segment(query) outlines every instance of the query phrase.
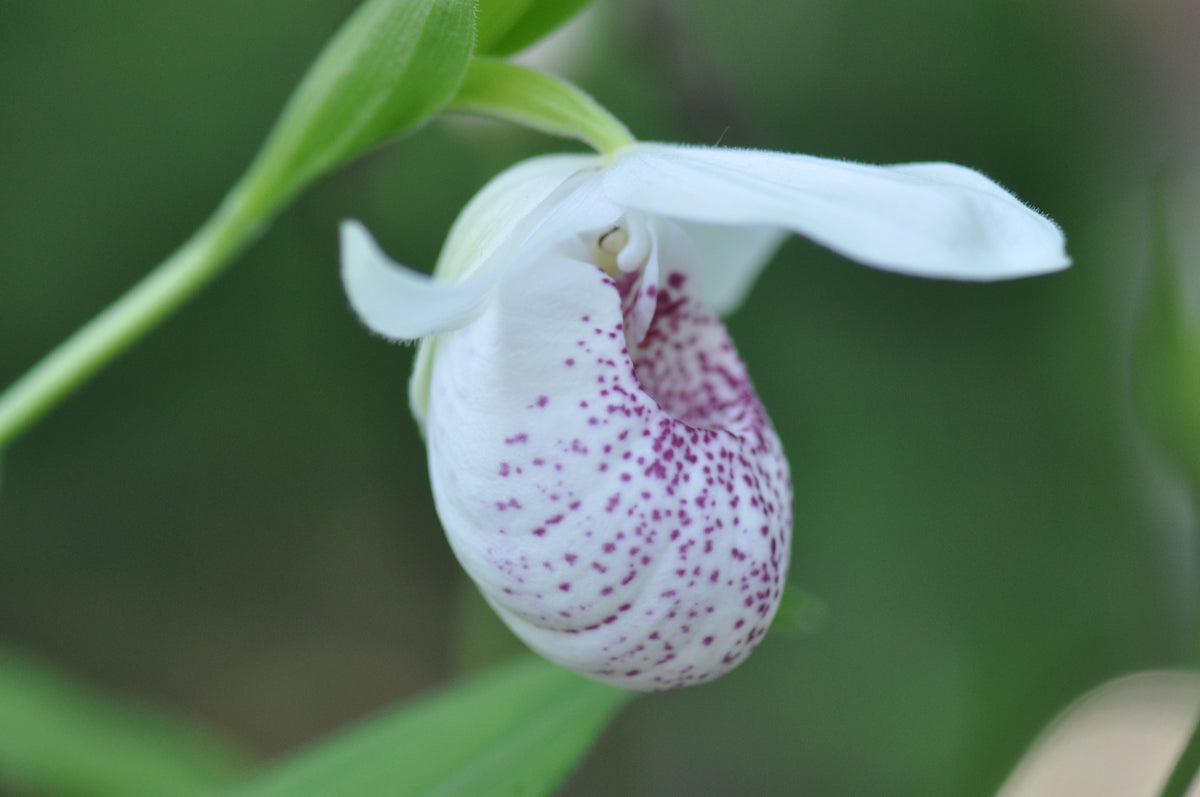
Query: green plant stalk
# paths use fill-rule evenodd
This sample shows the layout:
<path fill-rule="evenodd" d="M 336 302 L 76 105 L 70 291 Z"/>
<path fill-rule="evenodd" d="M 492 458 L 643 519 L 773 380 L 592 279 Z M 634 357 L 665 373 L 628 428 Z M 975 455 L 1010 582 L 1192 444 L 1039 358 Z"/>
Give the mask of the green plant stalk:
<path fill-rule="evenodd" d="M 0 395 L 0 451 L 35 423 L 61 400 L 176 309 L 218 274 L 252 241 L 269 220 L 266 216 L 247 212 L 242 191 L 234 190 L 204 225 L 178 249 L 124 295 L 61 344 Z"/>
<path fill-rule="evenodd" d="M 298 146 L 292 141 L 285 147 L 272 138 L 264 151 L 207 222 L 191 238 L 133 288 L 59 346 L 0 395 L 0 451 L 79 386 L 154 327 L 221 272 L 313 178 L 338 164 L 321 161 L 316 165 L 284 169 L 279 164 Z M 578 138 L 606 155 L 635 142 L 631 134 L 616 118 L 575 86 L 545 74 L 491 58 L 473 58 L 457 92 L 443 110 L 499 118 L 556 135 Z M 341 153 L 336 162 L 345 162 L 384 137 L 372 136 Z"/>
<path fill-rule="evenodd" d="M 208 221 L 186 243 L 133 288 L 46 357 L 0 396 L 0 451 L 94 373 L 155 326 L 226 267 L 288 202 L 314 179 L 430 118 L 455 95 L 470 59 L 475 4 L 469 0 L 366 0 L 330 40 L 291 96 L 258 156 Z"/>

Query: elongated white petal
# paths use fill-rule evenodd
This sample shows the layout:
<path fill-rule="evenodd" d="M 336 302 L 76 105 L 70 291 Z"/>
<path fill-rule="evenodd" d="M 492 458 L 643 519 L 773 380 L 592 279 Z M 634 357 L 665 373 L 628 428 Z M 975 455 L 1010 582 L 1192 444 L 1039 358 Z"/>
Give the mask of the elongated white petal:
<path fill-rule="evenodd" d="M 495 284 L 570 236 L 611 222 L 623 212 L 604 197 L 593 174 L 597 159 L 592 156 L 551 156 L 529 160 L 499 176 L 467 206 L 455 228 L 433 278 L 390 260 L 360 223 L 349 219 L 341 225 L 342 280 L 351 304 L 364 323 L 376 333 L 394 340 L 413 340 L 462 326 L 477 314 L 483 300 Z"/>
<path fill-rule="evenodd" d="M 763 151 L 638 144 L 623 150 L 603 177 L 606 194 L 619 204 L 689 222 L 722 225 L 774 226 L 794 231 L 868 266 L 926 277 L 983 280 L 1010 278 L 1054 271 L 1069 266 L 1062 233 L 1053 222 L 1030 209 L 994 182 L 964 167 L 938 163 L 883 167 Z"/>
<path fill-rule="evenodd" d="M 788 559 L 791 517 L 790 481 L 780 446 L 721 322 L 694 297 L 666 236 L 657 236 L 662 278 L 656 315 L 641 344 L 627 348 L 621 298 L 611 276 L 558 250 L 498 287 L 483 313 L 467 327 L 438 336 L 427 430 L 431 478 L 439 515 L 460 561 L 505 622 L 536 651 L 589 677 L 626 688 L 657 691 L 713 678 L 740 662 L 764 634 L 781 596 Z"/>

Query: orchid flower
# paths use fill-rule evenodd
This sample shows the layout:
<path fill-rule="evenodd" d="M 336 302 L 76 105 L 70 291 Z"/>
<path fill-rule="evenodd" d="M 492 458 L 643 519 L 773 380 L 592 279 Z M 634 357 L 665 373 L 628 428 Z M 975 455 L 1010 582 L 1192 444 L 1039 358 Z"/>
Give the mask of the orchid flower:
<path fill-rule="evenodd" d="M 608 155 L 553 155 L 526 160 L 498 176 L 469 203 L 453 227 L 432 278 L 391 263 L 360 224 L 349 220 L 342 227 L 342 276 L 351 303 L 367 327 L 394 341 L 423 340 L 409 391 L 412 409 L 426 436 L 432 488 L 440 519 L 459 561 L 506 624 L 536 652 L 590 678 L 627 689 L 656 691 L 704 682 L 737 666 L 764 636 L 782 597 L 789 560 L 793 492 L 782 446 L 719 316 L 734 309 L 787 232 L 798 233 L 867 266 L 924 277 L 988 281 L 1051 272 L 1069 265 L 1060 228 L 975 171 L 941 162 L 882 167 L 770 152 L 636 143 Z"/>

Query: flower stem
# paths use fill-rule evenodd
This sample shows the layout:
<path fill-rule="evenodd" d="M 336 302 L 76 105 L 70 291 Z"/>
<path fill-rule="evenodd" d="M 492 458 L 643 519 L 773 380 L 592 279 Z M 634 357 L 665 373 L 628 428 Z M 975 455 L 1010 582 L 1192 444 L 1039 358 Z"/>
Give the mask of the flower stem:
<path fill-rule="evenodd" d="M 264 214 L 248 211 L 243 191 L 234 189 L 210 219 L 183 245 L 125 294 L 56 348 L 0 395 L 0 452 L 71 392 L 167 316 L 230 263 L 236 253 L 249 243 L 265 222 Z"/>
<path fill-rule="evenodd" d="M 1188 741 L 1176 762 L 1171 774 L 1160 793 L 1158 797 L 1185 797 L 1191 784 L 1195 781 L 1200 771 L 1200 716 L 1198 716 Z"/>

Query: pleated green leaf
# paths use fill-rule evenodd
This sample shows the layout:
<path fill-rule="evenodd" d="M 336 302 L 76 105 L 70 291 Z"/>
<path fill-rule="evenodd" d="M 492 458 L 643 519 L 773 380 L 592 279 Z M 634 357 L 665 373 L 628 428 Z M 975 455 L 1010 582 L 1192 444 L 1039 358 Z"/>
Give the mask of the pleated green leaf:
<path fill-rule="evenodd" d="M 1140 424 L 1159 449 L 1190 484 L 1196 498 L 1200 501 L 1200 311 L 1194 295 L 1190 294 L 1184 272 L 1191 264 L 1185 265 L 1175 248 L 1167 181 L 1161 179 L 1155 189 L 1152 208 L 1152 248 L 1134 335 L 1133 362 L 1133 394 Z"/>
<path fill-rule="evenodd" d="M 592 0 L 479 0 L 476 51 L 480 54 L 504 56 L 514 53 L 534 43 L 567 22 L 589 4 Z"/>
<path fill-rule="evenodd" d="M 209 794 L 232 783 L 248 769 L 250 758 L 221 738 L 165 711 L 126 701 L 88 686 L 52 665 L 22 651 L 0 645 L 0 793 L 28 793 L 75 797 L 178 797 Z"/>
<path fill-rule="evenodd" d="M 312 795 L 354 795 L 358 797 L 409 797 L 417 795 L 444 797 L 526 797 L 551 794 L 583 756 L 629 694 L 581 678 L 543 660 L 524 655 L 317 744 L 270 769 L 232 793 L 238 797 L 308 797 Z"/>
<path fill-rule="evenodd" d="M 471 62 L 458 93 L 446 107 L 447 112 L 472 113 L 503 119 L 551 134 L 579 139 L 600 152 L 611 152 L 633 143 L 634 139 L 624 125 L 590 97 L 575 86 L 550 75 L 496 58 L 476 57 Z"/>
<path fill-rule="evenodd" d="M 316 177 L 430 118 L 454 95 L 468 64 L 473 45 L 474 3 L 470 0 L 367 0 L 339 30 L 299 85 L 242 184 L 249 204 L 275 206 Z"/>

